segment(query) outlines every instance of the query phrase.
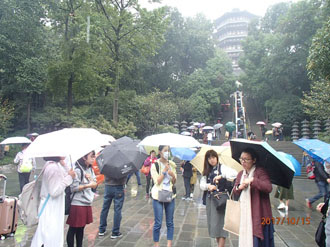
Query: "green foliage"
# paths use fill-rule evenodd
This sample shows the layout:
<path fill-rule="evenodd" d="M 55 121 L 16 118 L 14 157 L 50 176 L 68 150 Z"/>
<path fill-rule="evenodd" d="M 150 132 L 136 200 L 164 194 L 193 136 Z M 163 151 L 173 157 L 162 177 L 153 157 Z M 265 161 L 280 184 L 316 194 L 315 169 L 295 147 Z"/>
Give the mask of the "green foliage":
<path fill-rule="evenodd" d="M 250 26 L 251 34 L 245 41 L 243 45 L 244 51 L 244 55 L 240 61 L 240 65 L 245 73 L 241 76 L 240 80 L 243 84 L 246 94 L 255 99 L 266 108 L 270 119 L 285 123 L 291 125 L 290 121 L 294 121 L 299 119 L 303 113 L 301 104 L 298 99 L 302 97 L 304 92 L 309 91 L 311 82 L 307 75 L 306 67 L 309 48 L 312 43 L 313 37 L 317 30 L 321 26 L 322 18 L 322 6 L 318 0 L 306 0 L 291 4 L 285 3 L 280 3 L 273 6 L 268 10 L 264 18 L 261 19 L 259 23 L 254 23 Z M 284 107 L 286 103 L 290 107 Z M 302 111 L 299 113 L 294 113 L 298 111 Z"/>
<path fill-rule="evenodd" d="M 303 109 L 299 97 L 292 95 L 284 95 L 279 99 L 274 99 L 266 101 L 266 107 L 268 112 L 269 120 L 272 122 L 281 122 L 283 125 L 285 134 L 290 134 L 291 127 L 293 123 L 293 122 L 302 120 L 304 116 L 303 113 Z"/>
<path fill-rule="evenodd" d="M 179 133 L 178 129 L 172 126 L 168 125 L 158 125 L 156 130 L 155 133 L 174 133 L 178 134 Z"/>
<path fill-rule="evenodd" d="M 304 106 L 305 113 L 314 118 L 319 119 L 328 119 L 330 115 L 330 97 L 329 99 L 330 91 L 330 59 L 329 61 L 330 53 L 330 19 L 328 16 L 326 21 L 325 21 L 322 28 L 318 30 L 313 39 L 313 42 L 310 48 L 310 51 L 308 59 L 308 64 L 307 68 L 309 73 L 308 74 L 313 82 L 310 92 L 305 92 L 302 101 L 302 103 Z"/>
<path fill-rule="evenodd" d="M 11 121 L 13 119 L 14 115 L 14 108 L 12 104 L 7 100 L 2 100 L 0 97 L 0 138 L 4 138 L 11 129 L 12 124 Z"/>
<path fill-rule="evenodd" d="M 330 80 L 326 81 L 327 80 L 323 80 L 321 81 L 317 81 L 312 84 L 311 91 L 308 93 L 304 93 L 304 97 L 301 101 L 304 106 L 304 110 L 306 114 L 315 119 L 328 119 L 330 115 Z"/>

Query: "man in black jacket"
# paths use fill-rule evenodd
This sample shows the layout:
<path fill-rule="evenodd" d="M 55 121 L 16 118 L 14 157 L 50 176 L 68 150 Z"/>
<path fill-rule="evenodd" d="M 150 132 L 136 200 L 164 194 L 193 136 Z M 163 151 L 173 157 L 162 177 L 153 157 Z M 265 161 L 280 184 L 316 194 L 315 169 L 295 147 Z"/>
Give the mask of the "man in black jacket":
<path fill-rule="evenodd" d="M 308 199 L 306 199 L 306 203 L 307 207 L 312 208 L 312 204 L 323 196 L 324 197 L 324 201 L 326 201 L 329 195 L 329 190 L 328 185 L 330 182 L 330 177 L 328 173 L 326 173 L 324 168 L 323 164 L 317 161 L 313 161 L 315 166 L 314 171 L 315 178 L 315 182 L 317 185 L 319 189 L 319 193 L 313 197 Z"/>

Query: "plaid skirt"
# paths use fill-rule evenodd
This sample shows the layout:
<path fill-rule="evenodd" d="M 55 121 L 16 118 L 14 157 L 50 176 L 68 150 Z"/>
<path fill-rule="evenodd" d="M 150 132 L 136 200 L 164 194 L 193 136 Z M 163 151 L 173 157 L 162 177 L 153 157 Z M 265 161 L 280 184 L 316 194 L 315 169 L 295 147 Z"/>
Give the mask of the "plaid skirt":
<path fill-rule="evenodd" d="M 69 215 L 67 219 L 66 223 L 72 227 L 84 227 L 85 225 L 93 222 L 92 209 L 92 207 L 90 206 L 81 206 L 71 205 Z"/>

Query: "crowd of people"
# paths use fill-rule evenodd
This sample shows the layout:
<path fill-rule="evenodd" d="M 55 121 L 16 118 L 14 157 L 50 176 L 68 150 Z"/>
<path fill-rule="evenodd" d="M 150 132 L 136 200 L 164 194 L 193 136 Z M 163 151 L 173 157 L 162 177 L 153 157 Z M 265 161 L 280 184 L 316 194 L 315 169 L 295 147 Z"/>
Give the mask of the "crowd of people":
<path fill-rule="evenodd" d="M 215 238 L 218 246 L 223 247 L 229 234 L 224 228 L 225 207 L 219 209 L 214 199 L 215 192 L 232 192 L 235 197 L 241 204 L 239 236 L 239 247 L 274 246 L 274 228 L 273 223 L 262 225 L 261 220 L 267 218 L 272 219 L 272 213 L 269 196 L 272 191 L 272 186 L 269 176 L 263 167 L 255 150 L 247 147 L 241 152 L 239 160 L 244 169 L 239 173 L 219 162 L 218 153 L 211 149 L 205 153 L 204 160 L 204 167 L 200 182 L 200 188 L 203 192 L 203 203 L 206 207 L 207 222 L 209 237 Z M 43 170 L 40 207 L 44 208 L 40 216 L 38 226 L 32 240 L 31 246 L 63 246 L 64 241 L 64 230 L 63 225 L 65 220 L 64 209 L 65 192 L 68 187 L 71 192 L 71 202 L 66 222 L 69 226 L 66 237 L 67 246 L 83 246 L 84 229 L 86 225 L 93 222 L 92 204 L 97 187 L 103 180 L 96 178 L 98 174 L 93 167 L 96 163 L 95 152 L 91 151 L 76 161 L 73 167 L 66 163 L 64 157 L 44 157 L 45 163 Z M 176 164 L 170 160 L 170 146 L 160 145 L 157 151 L 152 150 L 143 165 L 146 178 L 146 198 L 151 198 L 154 216 L 153 233 L 154 246 L 159 246 L 160 234 L 164 211 L 166 221 L 167 235 L 167 246 L 172 246 L 174 231 L 174 219 L 175 201 L 177 197 L 176 190 L 177 173 Z M 110 239 L 114 239 L 122 237 L 120 229 L 122 217 L 122 210 L 125 198 L 125 187 L 133 174 L 119 179 L 109 176 L 104 176 L 104 192 L 98 234 L 100 238 L 107 233 L 107 220 L 112 201 L 114 206 L 113 223 Z M 306 206 L 311 208 L 313 203 L 323 196 L 324 202 L 317 205 L 317 210 L 327 215 L 329 198 L 330 166 L 325 169 L 321 163 L 308 156 L 308 160 L 312 162 L 315 182 L 319 189 L 319 193 L 313 197 L 306 199 Z M 182 174 L 185 193 L 181 200 L 192 201 L 197 177 L 197 169 L 188 161 L 181 161 L 180 168 Z M 15 161 L 18 165 L 19 182 L 21 191 L 25 184 L 29 182 L 30 170 L 24 170 L 24 151 L 27 145 L 23 145 L 22 150 L 15 156 Z M 278 186 L 275 195 L 280 201 L 278 209 L 288 211 L 289 201 L 294 199 L 292 186 L 288 189 Z M 330 221 L 327 217 L 326 233 L 330 234 Z M 136 170 L 137 183 L 141 186 L 140 172 Z M 32 158 L 29 162 L 35 170 L 35 162 Z"/>

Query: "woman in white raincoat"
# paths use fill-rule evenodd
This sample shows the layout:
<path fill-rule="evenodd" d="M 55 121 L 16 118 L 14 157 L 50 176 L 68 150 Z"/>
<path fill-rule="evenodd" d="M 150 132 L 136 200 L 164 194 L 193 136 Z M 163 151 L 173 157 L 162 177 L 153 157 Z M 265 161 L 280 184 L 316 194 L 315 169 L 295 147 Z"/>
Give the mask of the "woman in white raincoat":
<path fill-rule="evenodd" d="M 49 194 L 49 198 L 39 219 L 39 223 L 31 244 L 32 247 L 62 247 L 64 243 L 64 213 L 65 195 L 64 191 L 67 186 L 71 185 L 75 176 L 75 172 L 65 165 L 64 160 L 59 157 L 47 157 L 46 160 L 45 168 L 42 180 L 41 193 L 41 201 L 39 207 L 39 212 Z"/>

